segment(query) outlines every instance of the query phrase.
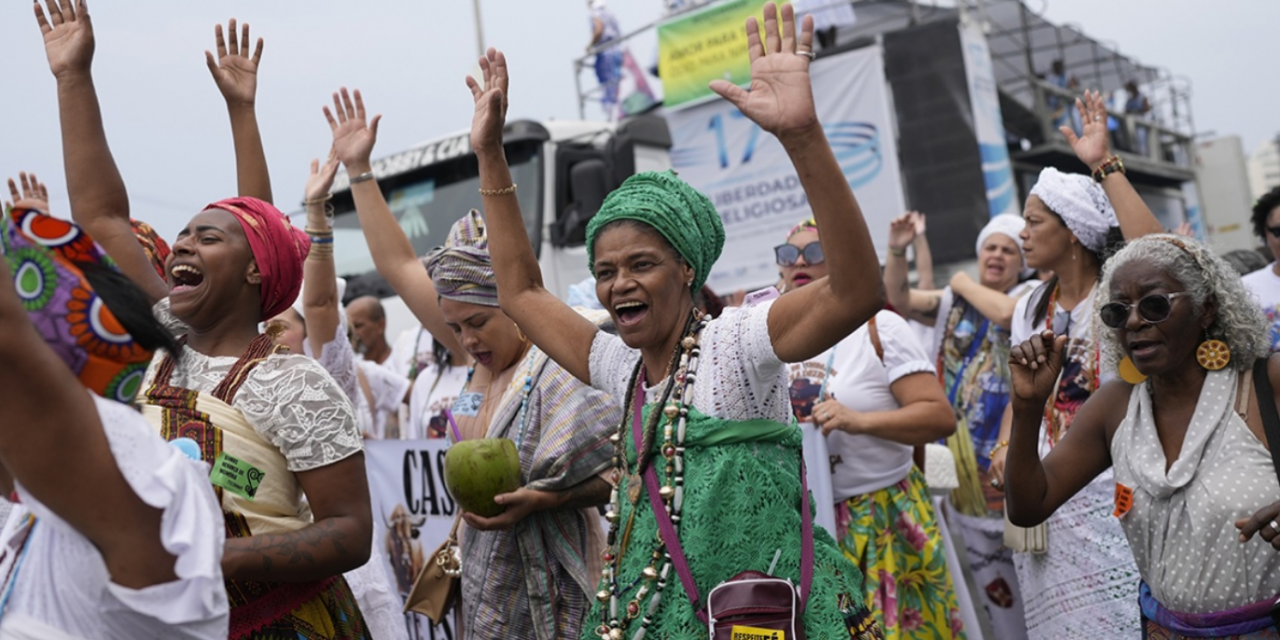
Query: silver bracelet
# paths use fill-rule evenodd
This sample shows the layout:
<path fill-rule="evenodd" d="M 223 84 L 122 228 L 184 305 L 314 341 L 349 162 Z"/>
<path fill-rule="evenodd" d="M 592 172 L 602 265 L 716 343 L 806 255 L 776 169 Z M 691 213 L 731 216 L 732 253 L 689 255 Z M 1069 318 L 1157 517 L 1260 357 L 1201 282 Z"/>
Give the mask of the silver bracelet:
<path fill-rule="evenodd" d="M 354 177 L 350 178 L 349 184 L 356 184 L 368 181 L 373 179 L 376 177 L 372 171 L 368 171 Z"/>

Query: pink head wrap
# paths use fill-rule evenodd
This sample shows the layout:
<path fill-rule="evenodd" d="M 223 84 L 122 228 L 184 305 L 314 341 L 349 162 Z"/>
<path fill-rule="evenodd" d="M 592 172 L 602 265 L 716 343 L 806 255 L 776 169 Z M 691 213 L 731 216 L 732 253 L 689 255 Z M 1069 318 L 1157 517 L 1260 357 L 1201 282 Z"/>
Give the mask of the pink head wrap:
<path fill-rule="evenodd" d="M 299 294 L 303 277 L 303 263 L 310 249 L 310 238 L 300 229 L 296 229 L 282 212 L 267 202 L 251 197 L 241 197 L 222 200 L 208 205 L 206 209 L 220 209 L 232 213 L 243 228 L 261 277 L 261 310 L 263 320 L 272 318 L 291 306 Z"/>

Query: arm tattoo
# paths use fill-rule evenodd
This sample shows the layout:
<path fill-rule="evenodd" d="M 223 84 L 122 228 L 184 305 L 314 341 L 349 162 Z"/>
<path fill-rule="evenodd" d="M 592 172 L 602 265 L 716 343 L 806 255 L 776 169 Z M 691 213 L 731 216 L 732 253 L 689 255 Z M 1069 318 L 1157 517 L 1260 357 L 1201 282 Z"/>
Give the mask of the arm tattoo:
<path fill-rule="evenodd" d="M 595 476 L 587 480 L 558 493 L 560 504 L 558 508 L 565 509 L 578 509 L 598 506 L 608 503 L 611 487 L 608 482 L 598 476 Z"/>
<path fill-rule="evenodd" d="M 319 571 L 325 571 L 328 566 L 344 561 L 348 555 L 347 545 L 349 534 L 333 519 L 326 519 L 294 532 L 256 535 L 245 538 L 227 540 L 227 550 L 251 556 L 246 564 L 255 565 L 263 574 L 276 573 L 290 574 L 296 571 L 308 574 Z M 289 577 L 281 576 L 281 580 L 291 581 Z"/>
<path fill-rule="evenodd" d="M 921 311 L 921 315 L 927 318 L 934 319 L 937 317 L 940 305 L 941 296 L 937 294 L 933 294 L 928 297 L 925 307 Z"/>

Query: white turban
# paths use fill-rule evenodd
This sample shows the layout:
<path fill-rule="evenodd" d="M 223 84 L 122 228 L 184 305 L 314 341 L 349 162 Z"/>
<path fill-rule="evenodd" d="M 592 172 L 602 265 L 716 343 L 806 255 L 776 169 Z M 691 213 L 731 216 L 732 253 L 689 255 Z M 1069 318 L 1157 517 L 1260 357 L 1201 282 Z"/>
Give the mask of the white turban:
<path fill-rule="evenodd" d="M 984 244 L 994 234 L 1001 234 L 1007 236 L 1015 242 L 1020 252 L 1020 256 L 1023 260 L 1023 267 L 1021 275 L 1025 277 L 1031 274 L 1032 270 L 1025 265 L 1025 257 L 1021 255 L 1023 241 L 1020 234 L 1025 225 L 1025 221 L 1019 216 L 1012 214 L 999 214 L 991 219 L 978 235 L 975 247 L 975 252 L 980 255 Z"/>
<path fill-rule="evenodd" d="M 1082 244 L 1096 254 L 1103 248 L 1110 228 L 1118 225 L 1116 214 L 1104 192 L 1092 179 L 1084 175 L 1063 173 L 1049 166 L 1042 171 L 1030 194 L 1040 198 L 1051 211 L 1060 217 L 1068 228 Z"/>

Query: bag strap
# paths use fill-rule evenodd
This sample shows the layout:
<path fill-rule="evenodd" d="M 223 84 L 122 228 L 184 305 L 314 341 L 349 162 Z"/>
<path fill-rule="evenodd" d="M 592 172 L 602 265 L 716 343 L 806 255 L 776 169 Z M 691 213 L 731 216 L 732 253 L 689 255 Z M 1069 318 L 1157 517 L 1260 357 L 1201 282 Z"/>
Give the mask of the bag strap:
<path fill-rule="evenodd" d="M 1280 477 L 1280 414 L 1277 410 L 1275 403 L 1275 396 L 1268 372 L 1268 361 L 1265 357 L 1255 362 L 1253 379 L 1255 392 L 1259 409 L 1273 464 L 1279 479 Z"/>
<path fill-rule="evenodd" d="M 671 519 L 659 496 L 660 489 L 654 465 L 649 465 L 644 474 L 644 480 L 660 535 L 697 617 L 706 626 L 710 622 L 705 608 L 701 603 L 701 599 Z M 805 610 L 812 580 L 814 560 L 814 541 L 811 512 L 808 502 L 807 476 L 802 453 L 800 459 L 800 476 L 802 489 L 801 504 L 802 519 L 801 532 L 802 537 L 801 582 L 799 588 L 800 614 Z M 640 430 L 634 428 L 642 422 L 643 390 L 635 394 L 633 413 L 633 436 L 637 449 L 642 446 Z"/>
<path fill-rule="evenodd" d="M 873 315 L 867 322 L 868 332 L 871 343 L 878 358 L 884 364 L 884 349 L 878 331 L 875 318 Z"/>

